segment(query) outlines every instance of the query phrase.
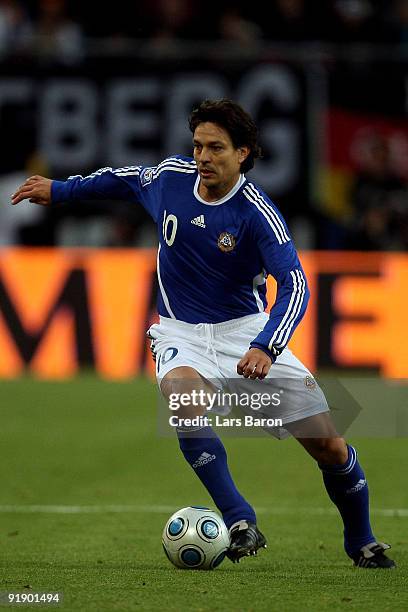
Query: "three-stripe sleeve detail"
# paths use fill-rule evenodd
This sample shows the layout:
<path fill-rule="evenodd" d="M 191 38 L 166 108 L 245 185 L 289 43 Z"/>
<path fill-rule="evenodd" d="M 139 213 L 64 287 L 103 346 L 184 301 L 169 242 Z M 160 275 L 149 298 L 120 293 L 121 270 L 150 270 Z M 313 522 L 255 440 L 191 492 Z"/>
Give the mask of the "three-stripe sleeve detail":
<path fill-rule="evenodd" d="M 285 346 L 290 336 L 292 330 L 296 324 L 298 317 L 301 311 L 306 291 L 306 280 L 301 270 L 297 269 L 291 271 L 290 274 L 292 279 L 293 287 L 291 295 L 287 309 L 282 319 L 274 333 L 268 345 L 269 350 L 272 350 L 273 345 L 280 348 Z"/>
<path fill-rule="evenodd" d="M 243 193 L 250 202 L 255 205 L 258 210 L 266 220 L 271 228 L 279 244 L 283 244 L 290 241 L 290 238 L 282 221 L 278 214 L 274 209 L 251 183 L 248 183 L 244 188 Z"/>

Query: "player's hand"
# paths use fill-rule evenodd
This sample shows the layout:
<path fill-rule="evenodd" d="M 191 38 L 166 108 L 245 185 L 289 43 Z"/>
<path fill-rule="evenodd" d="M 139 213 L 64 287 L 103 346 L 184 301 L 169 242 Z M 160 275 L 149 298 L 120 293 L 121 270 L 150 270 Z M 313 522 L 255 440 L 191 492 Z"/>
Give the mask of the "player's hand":
<path fill-rule="evenodd" d="M 51 204 L 51 186 L 52 180 L 41 176 L 36 175 L 27 179 L 17 190 L 12 196 L 11 203 L 15 205 L 28 198 L 31 203 L 47 206 Z"/>
<path fill-rule="evenodd" d="M 245 354 L 241 360 L 237 363 L 237 373 L 244 376 L 246 378 L 255 379 L 259 378 L 261 380 L 265 378 L 269 371 L 272 364 L 272 360 L 266 353 L 259 349 L 255 348 L 250 348 Z"/>
<path fill-rule="evenodd" d="M 154 338 L 147 332 L 146 334 L 150 341 L 150 350 L 152 357 L 153 361 L 156 362 L 157 356 L 154 343 Z"/>
<path fill-rule="evenodd" d="M 155 341 L 157 338 L 154 334 L 154 325 L 151 326 L 151 327 L 146 333 L 147 338 L 150 340 L 150 349 L 152 357 L 154 362 L 156 362 L 157 356 Z"/>

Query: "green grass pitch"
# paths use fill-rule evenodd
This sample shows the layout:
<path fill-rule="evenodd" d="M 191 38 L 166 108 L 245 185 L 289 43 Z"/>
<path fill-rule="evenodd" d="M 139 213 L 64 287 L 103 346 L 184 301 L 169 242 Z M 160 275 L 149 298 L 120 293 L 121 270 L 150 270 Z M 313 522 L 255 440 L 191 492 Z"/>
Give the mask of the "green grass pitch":
<path fill-rule="evenodd" d="M 353 568 L 342 549 L 341 523 L 324 491 L 320 474 L 311 460 L 294 440 L 229 438 L 225 440 L 232 472 L 242 492 L 259 510 L 258 522 L 268 539 L 269 549 L 235 566 L 227 560 L 214 572 L 176 570 L 169 563 L 161 550 L 161 530 L 170 513 L 183 505 L 214 505 L 179 452 L 176 440 L 157 436 L 156 387 L 147 380 L 113 384 L 85 376 L 70 383 L 53 383 L 28 380 L 1 382 L 0 431 L 1 462 L 0 525 L 0 592 L 63 591 L 64 601 L 57 609 L 77 611 L 131 610 L 152 611 L 214 611 L 371 610 L 408 610 L 408 512 L 392 515 L 383 509 L 408 509 L 407 439 L 353 439 L 370 483 L 373 526 L 379 539 L 393 544 L 392 555 L 399 565 L 395 571 L 370 571 Z M 41 606 L 24 606 L 31 610 Z"/>

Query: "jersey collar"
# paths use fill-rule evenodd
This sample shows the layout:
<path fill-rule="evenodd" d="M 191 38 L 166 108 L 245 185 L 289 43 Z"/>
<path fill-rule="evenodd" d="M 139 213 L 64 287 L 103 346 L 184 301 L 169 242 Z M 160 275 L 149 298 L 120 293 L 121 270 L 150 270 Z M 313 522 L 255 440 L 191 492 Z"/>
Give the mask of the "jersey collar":
<path fill-rule="evenodd" d="M 222 198 L 216 201 L 210 202 L 205 201 L 199 194 L 198 191 L 200 180 L 200 175 L 198 174 L 195 182 L 194 189 L 194 197 L 202 203 L 208 206 L 216 206 L 224 203 L 233 197 L 238 191 L 246 180 L 245 175 L 241 174 L 237 182 L 231 190 Z"/>

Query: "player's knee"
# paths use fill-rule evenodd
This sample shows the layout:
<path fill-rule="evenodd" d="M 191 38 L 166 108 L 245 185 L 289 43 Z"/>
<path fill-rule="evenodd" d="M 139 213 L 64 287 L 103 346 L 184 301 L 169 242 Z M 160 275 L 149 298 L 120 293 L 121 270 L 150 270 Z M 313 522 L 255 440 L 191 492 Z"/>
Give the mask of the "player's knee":
<path fill-rule="evenodd" d="M 329 438 L 315 439 L 313 442 L 313 448 L 310 450 L 312 455 L 320 465 L 342 465 L 347 461 L 348 455 L 347 445 L 343 438 Z"/>
<path fill-rule="evenodd" d="M 324 465 L 343 465 L 347 460 L 348 456 L 348 452 L 346 442 L 341 438 L 329 438 L 323 451 L 323 455 L 322 460 L 318 462 Z"/>
<path fill-rule="evenodd" d="M 163 395 L 169 403 L 169 408 L 180 418 L 191 418 L 205 414 L 207 409 L 205 387 L 203 380 L 192 368 L 181 367 L 173 370 L 163 378 L 160 387 Z"/>
<path fill-rule="evenodd" d="M 179 395 L 186 393 L 190 393 L 201 381 L 199 374 L 192 368 L 188 367 L 178 367 L 173 369 L 165 375 L 160 384 L 160 389 L 163 396 L 168 400 L 172 396 Z"/>

